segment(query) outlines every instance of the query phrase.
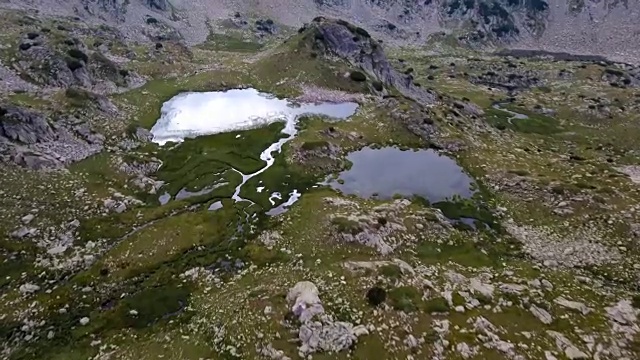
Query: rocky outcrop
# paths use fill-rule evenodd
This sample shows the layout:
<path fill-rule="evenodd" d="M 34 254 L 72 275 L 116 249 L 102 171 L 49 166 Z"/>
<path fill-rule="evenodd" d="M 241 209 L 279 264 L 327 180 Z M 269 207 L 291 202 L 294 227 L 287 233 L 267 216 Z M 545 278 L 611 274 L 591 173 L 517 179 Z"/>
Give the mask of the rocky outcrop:
<path fill-rule="evenodd" d="M 326 314 L 321 302 L 318 289 L 314 283 L 307 281 L 303 281 L 297 283 L 289 292 L 286 297 L 288 302 L 294 302 L 291 310 L 293 314 L 301 324 L 298 333 L 300 343 L 299 352 L 300 356 L 304 357 L 312 353 L 319 352 L 325 352 L 334 353 L 349 349 L 357 342 L 359 336 L 365 335 L 369 333 L 367 328 L 362 325 L 355 326 L 347 322 L 335 321 L 332 316 Z"/>
<path fill-rule="evenodd" d="M 397 72 L 390 63 L 381 45 L 371 37 L 367 31 L 342 20 L 327 19 L 319 17 L 306 27 L 308 34 L 313 36 L 313 47 L 328 56 L 336 56 L 345 60 L 366 72 L 368 76 L 381 83 L 395 88 L 405 96 L 423 104 L 435 103 L 436 95 L 414 84 L 412 76 Z"/>
<path fill-rule="evenodd" d="M 167 0 L 144 0 L 145 4 L 150 8 L 154 10 L 165 11 L 167 11 L 170 7 L 170 6 Z"/>
<path fill-rule="evenodd" d="M 50 141 L 55 139 L 55 133 L 45 117 L 41 114 L 13 106 L 4 106 L 0 105 L 0 138 L 10 141 L 26 144 L 34 144 L 40 142 Z"/>
<path fill-rule="evenodd" d="M 72 118 L 58 119 L 50 122 L 44 114 L 31 110 L 9 105 L 0 105 L 0 159 L 7 162 L 11 162 L 24 167 L 38 170 L 59 168 L 73 162 L 81 160 L 102 150 L 104 139 L 102 135 L 94 132 L 89 125 Z"/>

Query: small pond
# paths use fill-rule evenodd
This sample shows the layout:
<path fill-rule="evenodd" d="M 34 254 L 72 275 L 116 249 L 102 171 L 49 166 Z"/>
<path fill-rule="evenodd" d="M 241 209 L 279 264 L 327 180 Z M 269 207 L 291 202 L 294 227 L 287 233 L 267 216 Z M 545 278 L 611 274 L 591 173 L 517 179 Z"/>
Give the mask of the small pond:
<path fill-rule="evenodd" d="M 331 187 L 340 191 L 345 194 L 351 194 L 366 198 L 375 197 L 381 199 L 389 199 L 396 195 L 407 197 L 419 196 L 433 203 L 457 196 L 464 198 L 472 197 L 473 192 L 472 187 L 473 181 L 453 159 L 439 154 L 433 150 L 402 150 L 396 147 L 375 148 L 367 147 L 349 154 L 347 158 L 352 164 L 351 168 L 340 173 L 337 179 L 332 179 L 328 183 Z"/>

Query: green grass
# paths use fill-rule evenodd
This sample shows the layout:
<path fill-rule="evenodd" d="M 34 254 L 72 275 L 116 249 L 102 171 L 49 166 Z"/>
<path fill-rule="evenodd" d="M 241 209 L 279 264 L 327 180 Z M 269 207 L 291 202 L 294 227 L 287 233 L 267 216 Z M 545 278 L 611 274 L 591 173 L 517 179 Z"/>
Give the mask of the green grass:
<path fill-rule="evenodd" d="M 510 119 L 514 116 L 509 113 L 498 109 L 488 108 L 485 111 L 486 119 L 489 124 L 501 130 L 508 129 L 518 132 L 530 134 L 549 135 L 557 133 L 561 131 L 561 128 L 557 120 L 550 117 L 527 111 L 520 108 L 514 108 L 513 111 L 527 115 L 528 119 Z"/>
<path fill-rule="evenodd" d="M 207 37 L 207 41 L 202 44 L 198 45 L 199 48 L 212 51 L 223 51 L 247 53 L 259 52 L 265 45 L 256 41 L 244 39 L 241 34 L 216 34 L 212 33 Z"/>
<path fill-rule="evenodd" d="M 224 179 L 236 185 L 241 181 L 240 175 L 230 169 L 235 169 L 245 174 L 249 174 L 258 171 L 266 165 L 259 157 L 261 152 L 284 135 L 280 132 L 283 127 L 283 123 L 275 123 L 268 126 L 251 130 L 230 132 L 207 136 L 203 136 L 193 139 L 187 139 L 176 147 L 164 146 L 159 149 L 158 157 L 164 162 L 156 176 L 167 183 L 161 191 L 166 191 L 173 195 L 183 188 L 193 191 L 211 185 L 217 180 Z"/>
<path fill-rule="evenodd" d="M 392 308 L 396 310 L 407 312 L 407 313 L 417 311 L 421 307 L 423 302 L 421 298 L 422 294 L 414 287 L 410 286 L 402 286 L 395 288 L 391 289 L 388 293 L 388 301 Z"/>
<path fill-rule="evenodd" d="M 393 279 L 397 279 L 401 277 L 402 276 L 402 272 L 399 266 L 393 264 L 389 264 L 381 267 L 379 269 L 380 274 L 388 278 Z"/>

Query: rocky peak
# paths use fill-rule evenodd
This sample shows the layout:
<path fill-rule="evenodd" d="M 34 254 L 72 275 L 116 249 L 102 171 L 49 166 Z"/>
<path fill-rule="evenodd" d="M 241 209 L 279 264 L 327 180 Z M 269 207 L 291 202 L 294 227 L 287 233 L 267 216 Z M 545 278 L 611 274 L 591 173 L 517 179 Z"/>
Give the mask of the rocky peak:
<path fill-rule="evenodd" d="M 326 55 L 339 57 L 346 60 L 352 65 L 360 68 L 377 81 L 385 85 L 394 87 L 405 96 L 418 100 L 423 103 L 434 103 L 435 95 L 415 85 L 411 76 L 399 73 L 390 63 L 380 42 L 373 39 L 367 31 L 343 20 L 330 19 L 322 17 L 317 17 L 307 27 L 308 37 L 313 36 L 313 47 Z"/>

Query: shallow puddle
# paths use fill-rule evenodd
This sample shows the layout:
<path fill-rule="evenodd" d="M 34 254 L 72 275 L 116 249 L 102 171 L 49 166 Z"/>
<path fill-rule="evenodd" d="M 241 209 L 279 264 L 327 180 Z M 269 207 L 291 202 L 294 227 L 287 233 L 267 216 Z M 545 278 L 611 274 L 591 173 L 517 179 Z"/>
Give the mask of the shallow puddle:
<path fill-rule="evenodd" d="M 368 147 L 348 154 L 347 158 L 352 164 L 351 168 L 340 173 L 337 179 L 332 179 L 328 183 L 331 187 L 340 191 L 345 194 L 352 194 L 367 198 L 374 197 L 382 199 L 388 199 L 398 195 L 405 197 L 421 196 L 433 203 L 457 196 L 468 198 L 473 194 L 472 186 L 473 181 L 453 159 L 439 154 L 433 150 L 404 150 L 394 147 L 389 147 L 376 149 Z"/>

